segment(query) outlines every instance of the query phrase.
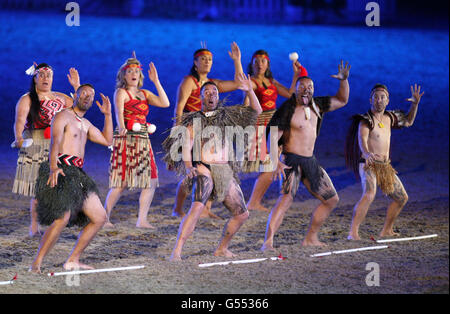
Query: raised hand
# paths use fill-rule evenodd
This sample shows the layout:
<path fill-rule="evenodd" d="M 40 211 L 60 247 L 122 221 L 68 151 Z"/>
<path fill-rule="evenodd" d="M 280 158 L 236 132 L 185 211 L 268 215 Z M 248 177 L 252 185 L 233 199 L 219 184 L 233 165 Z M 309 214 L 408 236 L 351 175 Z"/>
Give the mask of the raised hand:
<path fill-rule="evenodd" d="M 302 66 L 300 62 L 298 60 L 294 60 L 296 61 L 293 61 L 293 69 L 295 77 L 298 77 L 300 75 Z"/>
<path fill-rule="evenodd" d="M 237 61 L 241 59 L 241 52 L 239 47 L 236 42 L 233 42 L 231 45 L 231 53 L 230 51 L 228 52 L 231 59 Z"/>
<path fill-rule="evenodd" d="M 74 89 L 76 91 L 80 85 L 80 79 L 78 71 L 74 68 L 70 68 L 69 70 L 69 74 L 67 75 L 69 83 Z"/>
<path fill-rule="evenodd" d="M 96 103 L 100 110 L 105 116 L 107 115 L 111 115 L 111 104 L 110 100 L 108 96 L 104 96 L 101 92 L 100 95 L 102 99 L 102 105 L 98 102 L 100 101 L 96 101 Z"/>
<path fill-rule="evenodd" d="M 350 71 L 351 67 L 348 62 L 347 62 L 345 66 L 343 60 L 342 60 L 338 68 L 338 74 L 336 75 L 331 75 L 331 77 L 341 80 L 346 80 L 349 76 Z"/>
<path fill-rule="evenodd" d="M 154 83 L 158 82 L 159 80 L 157 71 L 155 66 L 153 62 L 152 61 L 149 65 L 148 76 L 149 74 L 149 79 Z"/>
<path fill-rule="evenodd" d="M 238 78 L 239 80 L 240 86 L 239 84 L 239 89 L 244 91 L 247 92 L 253 90 L 253 86 L 251 78 L 251 77 L 249 74 L 248 76 L 242 73 L 241 73 Z"/>
<path fill-rule="evenodd" d="M 406 100 L 415 104 L 419 104 L 420 101 L 425 92 L 422 92 L 421 94 L 421 86 L 416 84 L 413 86 L 411 86 L 411 90 L 412 96 Z"/>

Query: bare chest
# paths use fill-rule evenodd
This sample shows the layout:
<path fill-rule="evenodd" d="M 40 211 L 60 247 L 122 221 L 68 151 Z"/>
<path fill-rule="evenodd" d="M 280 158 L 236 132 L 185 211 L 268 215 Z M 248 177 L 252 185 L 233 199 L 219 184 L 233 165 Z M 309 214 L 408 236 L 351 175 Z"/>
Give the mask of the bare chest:
<path fill-rule="evenodd" d="M 318 118 L 315 112 L 309 107 L 300 106 L 296 108 L 291 121 L 291 131 L 304 132 L 314 132 L 315 135 L 317 126 Z"/>

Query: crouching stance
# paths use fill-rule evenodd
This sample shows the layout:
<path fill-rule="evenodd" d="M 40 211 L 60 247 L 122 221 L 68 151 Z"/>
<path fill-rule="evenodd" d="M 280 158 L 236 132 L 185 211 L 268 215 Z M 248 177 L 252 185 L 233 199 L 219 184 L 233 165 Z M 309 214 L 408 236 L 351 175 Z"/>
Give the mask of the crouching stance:
<path fill-rule="evenodd" d="M 103 102 L 102 106 L 97 102 L 101 112 L 105 115 L 105 120 L 103 133 L 83 117 L 87 111 L 92 105 L 95 93 L 94 88 L 88 84 L 84 84 L 77 89 L 73 108 L 63 110 L 55 116 L 51 129 L 50 162 L 46 162 L 41 165 L 36 185 L 36 197 L 38 201 L 37 211 L 39 223 L 43 225 L 50 225 L 43 236 L 35 259 L 29 270 L 40 274 L 43 259 L 54 245 L 63 229 L 67 226 L 77 225 L 83 227 L 76 244 L 65 264 L 63 269 L 92 269 L 92 267 L 82 264 L 79 260 L 82 253 L 106 221 L 106 212 L 101 203 L 98 194 L 98 190 L 93 180 L 89 178 L 82 169 L 84 161 L 85 145 L 87 140 L 106 146 L 112 145 L 113 129 L 111 114 L 111 105 L 108 97 L 101 95 Z"/>
<path fill-rule="evenodd" d="M 180 124 L 189 130 L 190 138 L 183 145 L 183 161 L 175 162 L 170 151 L 178 153 L 178 146 L 174 144 L 173 131 L 169 138 L 164 141 L 163 146 L 166 152 L 165 161 L 181 175 L 185 175 L 188 179 L 193 178 L 193 198 L 191 208 L 180 224 L 177 241 L 174 249 L 170 258 L 172 261 L 181 260 L 181 252 L 186 241 L 192 233 L 206 203 L 210 199 L 223 203 L 226 208 L 230 210 L 232 217 L 226 224 L 220 243 L 214 254 L 216 256 L 234 257 L 234 254 L 227 249 L 233 236 L 239 229 L 248 217 L 248 212 L 237 174 L 240 170 L 239 162 L 229 162 L 228 155 L 231 147 L 221 142 L 210 147 L 210 136 L 205 136 L 205 132 L 209 129 L 224 134 L 225 128 L 239 126 L 244 128 L 253 125 L 262 110 L 252 88 L 250 78 L 241 78 L 242 85 L 241 89 L 248 91 L 251 99 L 251 105 L 247 107 L 243 106 L 219 107 L 219 92 L 216 84 L 212 82 L 205 83 L 201 90 L 202 111 L 190 113 L 183 115 Z M 193 137 L 202 139 L 200 144 L 206 143 L 201 148 L 200 156 L 196 157 L 196 149 L 193 150 L 194 142 Z M 202 134 L 197 134 L 196 121 L 201 123 Z"/>
<path fill-rule="evenodd" d="M 388 209 L 384 227 L 380 234 L 381 237 L 394 236 L 393 224 L 408 200 L 408 196 L 396 172 L 391 165 L 390 158 L 390 148 L 391 130 L 412 126 L 416 116 L 419 102 L 424 93 L 420 93 L 420 86 L 411 87 L 412 96 L 409 100 L 412 104 L 408 115 L 399 110 L 391 111 L 385 110 L 389 102 L 389 93 L 386 86 L 378 84 L 372 89 L 370 102 L 372 107 L 365 115 L 354 115 L 352 125 L 347 135 L 346 150 L 346 162 L 348 167 L 352 169 L 357 177 L 361 179 L 363 194 L 360 200 L 354 208 L 352 223 L 348 238 L 350 240 L 360 240 L 359 228 L 376 196 L 377 184 L 381 187 L 382 192 L 393 200 Z"/>

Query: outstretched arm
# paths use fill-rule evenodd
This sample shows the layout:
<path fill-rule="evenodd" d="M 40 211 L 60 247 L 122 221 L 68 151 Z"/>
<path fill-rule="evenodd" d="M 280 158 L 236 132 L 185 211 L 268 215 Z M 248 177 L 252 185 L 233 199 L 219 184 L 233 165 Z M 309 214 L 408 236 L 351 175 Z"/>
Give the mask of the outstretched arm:
<path fill-rule="evenodd" d="M 229 92 L 233 91 L 239 88 L 240 83 L 239 79 L 242 74 L 243 74 L 243 70 L 241 60 L 241 53 L 239 47 L 234 41 L 231 45 L 231 53 L 230 51 L 228 52 L 231 59 L 233 60 L 234 64 L 235 72 L 234 79 L 233 81 L 229 81 L 215 80 L 214 81 L 217 85 L 220 93 Z"/>
<path fill-rule="evenodd" d="M 348 103 L 350 90 L 348 79 L 351 67 L 347 62 L 345 66 L 342 60 L 339 66 L 339 71 L 337 75 L 330 76 L 339 80 L 340 80 L 340 86 L 338 91 L 336 95 L 331 97 L 330 110 L 328 111 L 334 111 L 343 107 Z"/>
<path fill-rule="evenodd" d="M 113 139 L 113 126 L 111 110 L 111 105 L 109 97 L 105 96 L 101 93 L 100 93 L 102 100 L 102 105 L 97 101 L 96 103 L 102 113 L 104 114 L 105 118 L 104 127 L 102 132 L 91 124 L 88 131 L 88 136 L 89 140 L 93 142 L 101 145 L 108 146 L 112 145 Z"/>
<path fill-rule="evenodd" d="M 258 115 L 262 113 L 262 109 L 259 101 L 253 89 L 253 83 L 251 79 L 250 75 L 247 76 L 243 73 L 239 79 L 240 81 L 240 89 L 246 92 L 248 96 L 250 101 L 250 105 L 258 114 Z"/>
<path fill-rule="evenodd" d="M 415 87 L 411 86 L 411 92 L 412 94 L 411 98 L 407 99 L 407 101 L 411 102 L 411 106 L 409 111 L 406 117 L 406 120 L 404 124 L 405 127 L 409 127 L 413 125 L 417 114 L 418 108 L 418 104 L 420 103 L 421 99 L 424 94 L 424 92 L 421 93 L 421 85 L 417 86 L 417 83 L 413 86 Z"/>
<path fill-rule="evenodd" d="M 158 93 L 158 97 L 153 94 L 154 93 L 149 93 L 148 100 L 151 105 L 158 107 L 164 108 L 168 108 L 170 105 L 170 103 L 165 91 L 162 86 L 159 80 L 158 74 L 156 68 L 153 63 L 152 61 L 149 65 L 149 67 L 148 74 L 150 79 L 154 84 L 156 88 Z"/>

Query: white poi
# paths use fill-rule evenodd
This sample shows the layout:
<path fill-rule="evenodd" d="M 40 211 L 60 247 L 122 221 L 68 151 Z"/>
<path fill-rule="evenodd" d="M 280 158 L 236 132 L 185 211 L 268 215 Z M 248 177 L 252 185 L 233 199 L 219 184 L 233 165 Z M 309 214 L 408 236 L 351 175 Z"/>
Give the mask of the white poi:
<path fill-rule="evenodd" d="M 146 266 L 140 266 L 120 267 L 116 268 L 112 268 L 98 269 L 90 270 L 70 271 L 66 272 L 48 273 L 48 277 L 53 277 L 67 275 L 88 274 L 106 272 L 120 271 L 141 269 L 145 267 Z"/>
<path fill-rule="evenodd" d="M 310 257 L 319 257 L 328 256 L 334 254 L 341 254 L 357 252 L 363 251 L 378 250 L 389 248 L 388 246 L 373 246 L 371 247 L 367 247 L 352 249 L 336 251 L 332 251 L 323 253 L 313 254 L 315 255 L 310 255 Z"/>
<path fill-rule="evenodd" d="M 1 280 L 0 285 L 9 285 L 14 283 L 14 282 L 17 278 L 17 274 L 16 274 L 13 279 L 12 279 L 8 281 L 2 281 Z"/>
<path fill-rule="evenodd" d="M 8 281 L 4 281 L 0 282 L 0 285 L 9 285 L 14 283 L 14 281 L 12 280 Z"/>
<path fill-rule="evenodd" d="M 278 257 L 265 258 L 251 259 L 244 260 L 230 261 L 221 262 L 209 263 L 199 264 L 198 266 L 201 268 L 216 266 L 223 266 L 233 264 L 241 264 L 256 263 L 268 260 L 277 261 L 284 260 L 287 259 L 281 256 L 280 256 Z"/>
<path fill-rule="evenodd" d="M 378 243 L 383 243 L 400 242 L 406 241 L 419 240 L 426 239 L 438 237 L 437 233 L 432 235 L 422 236 L 406 238 L 393 239 L 379 240 L 375 241 Z"/>

